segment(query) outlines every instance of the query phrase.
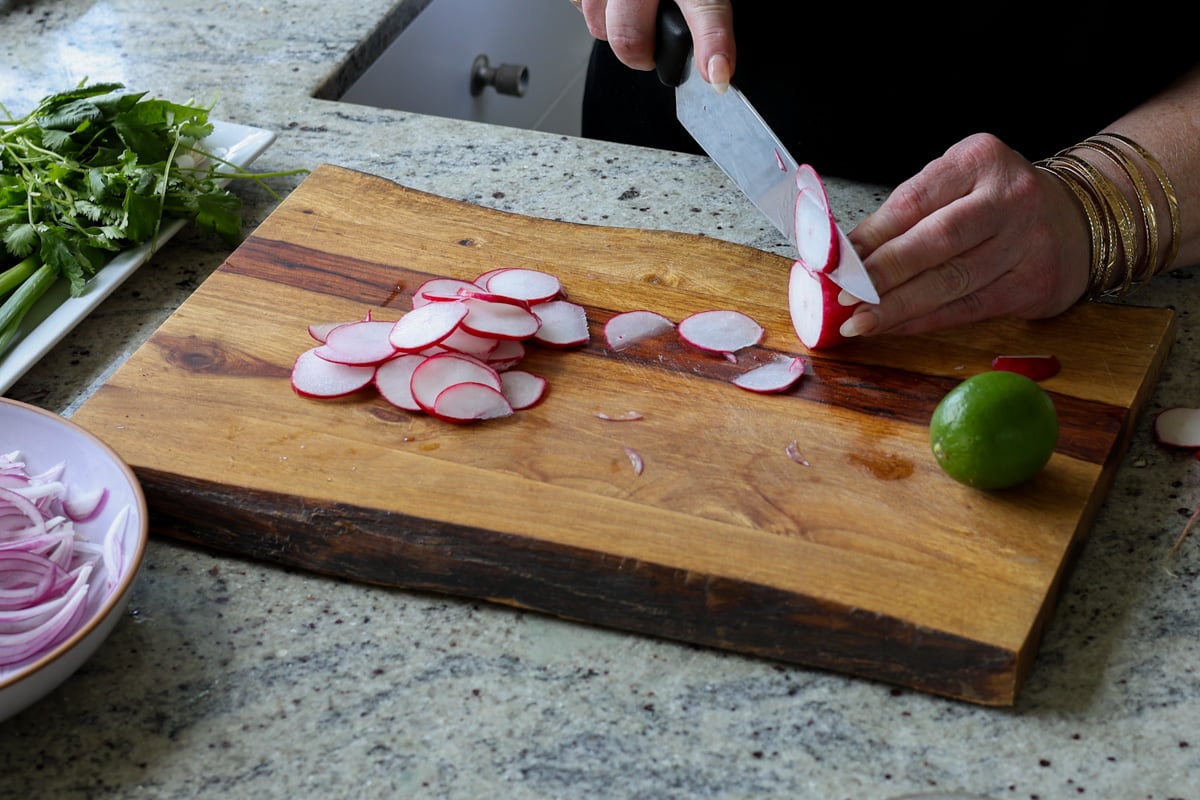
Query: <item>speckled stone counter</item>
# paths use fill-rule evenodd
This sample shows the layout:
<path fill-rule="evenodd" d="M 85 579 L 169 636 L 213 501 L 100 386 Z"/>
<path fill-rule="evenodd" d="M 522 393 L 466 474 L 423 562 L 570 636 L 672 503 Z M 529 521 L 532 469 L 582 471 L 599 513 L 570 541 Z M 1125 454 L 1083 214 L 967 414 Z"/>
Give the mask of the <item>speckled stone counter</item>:
<path fill-rule="evenodd" d="M 1181 312 L 1177 343 L 1071 579 L 1016 708 L 986 709 L 838 676 L 580 625 L 502 607 L 341 582 L 154 540 L 127 615 L 93 658 L 55 693 L 0 726 L 0 800 L 96 798 L 799 798 L 885 800 L 912 793 L 963 791 L 994 800 L 1200 799 L 1200 540 L 1169 561 L 1168 549 L 1200 497 L 1200 460 L 1157 448 L 1148 432 L 1151 413 L 1164 405 L 1195 404 L 1200 365 L 1198 275 L 1179 270 L 1135 297 L 1140 304 L 1173 306 Z M 524 214 L 599 224 L 678 229 L 782 251 L 783 244 L 704 159 L 337 103 L 331 99 L 425 5 L 424 1 L 193 3 L 132 0 L 0 0 L 0 101 L 14 112 L 83 79 L 119 81 L 162 97 L 216 99 L 215 117 L 274 130 L 280 135 L 255 168 L 281 170 L 330 162 L 382 175 L 418 189 Z M 186 228 L 8 392 L 9 396 L 69 415 L 228 255 L 227 247 Z M 880 202 L 881 190 L 830 180 L 838 219 L 850 224 Z M 278 201 L 260 188 L 242 186 L 249 231 Z M 272 183 L 284 195 L 299 177 Z"/>

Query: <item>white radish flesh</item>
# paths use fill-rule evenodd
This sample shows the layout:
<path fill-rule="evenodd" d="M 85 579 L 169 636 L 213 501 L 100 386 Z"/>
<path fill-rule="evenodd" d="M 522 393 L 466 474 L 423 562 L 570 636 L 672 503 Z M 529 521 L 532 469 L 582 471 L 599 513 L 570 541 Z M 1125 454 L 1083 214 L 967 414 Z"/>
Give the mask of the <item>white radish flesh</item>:
<path fill-rule="evenodd" d="M 548 383 L 545 378 L 523 370 L 509 370 L 500 374 L 501 384 L 501 391 L 513 410 L 524 410 L 532 407 L 541 401 L 545 395 Z"/>
<path fill-rule="evenodd" d="M 811 271 L 801 262 L 797 261 L 792 266 L 789 279 L 788 302 L 790 315 L 793 326 L 801 342 L 811 350 L 835 346 L 845 341 L 845 337 L 840 333 L 840 327 L 853 313 L 856 306 L 842 306 L 838 300 L 841 290 L 826 274 Z"/>
<path fill-rule="evenodd" d="M 675 325 L 670 319 L 659 313 L 647 310 L 636 310 L 617 314 L 605 324 L 604 333 L 606 342 L 612 350 L 619 351 L 643 340 L 674 330 Z"/>
<path fill-rule="evenodd" d="M 454 353 L 444 353 L 428 357 L 412 371 L 411 382 L 412 397 L 422 409 L 432 414 L 438 397 L 444 390 L 457 383 L 479 383 L 489 386 L 497 392 L 501 392 L 501 383 L 499 375 L 493 368 L 481 361 L 470 356 Z"/>
<path fill-rule="evenodd" d="M 526 339 L 535 335 L 541 324 L 537 316 L 531 311 L 518 305 L 473 299 L 466 299 L 461 301 L 467 309 L 467 314 L 459 323 L 464 330 L 479 336 L 488 336 L 500 339 Z"/>
<path fill-rule="evenodd" d="M 790 388 L 805 372 L 805 363 L 800 357 L 776 355 L 769 361 L 735 378 L 731 382 L 739 387 L 756 393 L 778 393 Z"/>
<path fill-rule="evenodd" d="M 681 321 L 677 327 L 680 337 L 689 344 L 700 349 L 721 354 L 733 353 L 739 350 L 759 343 L 764 335 L 764 329 L 752 318 L 742 312 L 731 310 L 713 310 L 694 313 Z"/>
<path fill-rule="evenodd" d="M 827 272 L 838 264 L 840 245 L 839 231 L 822 189 L 805 188 L 799 191 L 796 202 L 795 221 L 795 236 L 799 260 L 815 272 Z"/>
<path fill-rule="evenodd" d="M 291 375 L 291 385 L 298 394 L 309 397 L 329 398 L 345 396 L 358 391 L 371 383 L 376 370 L 374 366 L 347 365 L 326 360 L 318 356 L 313 348 L 300 354 L 294 363 Z"/>
<path fill-rule="evenodd" d="M 1180 407 L 1172 407 L 1159 412 L 1154 419 L 1154 434 L 1158 442 L 1165 445 L 1186 448 L 1200 448 L 1200 408 Z"/>
<path fill-rule="evenodd" d="M 441 391 L 428 412 L 441 419 L 452 422 L 460 423 L 477 421 L 509 416 L 513 413 L 513 409 L 500 391 L 493 386 L 467 381 L 452 384 Z"/>
<path fill-rule="evenodd" d="M 419 411 L 423 410 L 414 397 L 412 391 L 412 375 L 416 368 L 427 359 L 425 355 L 405 354 L 392 359 L 380 365 L 376 368 L 373 380 L 376 387 L 382 397 L 394 406 L 411 411 Z"/>
<path fill-rule="evenodd" d="M 483 287 L 471 281 L 449 278 L 432 278 L 421 284 L 414 292 L 411 305 L 416 308 L 431 302 L 431 297 L 441 300 L 458 299 L 461 291 L 482 291 Z"/>
<path fill-rule="evenodd" d="M 376 365 L 396 355 L 396 349 L 389 340 L 394 323 L 385 321 L 376 321 L 372 320 L 339 325 L 332 328 L 326 337 L 325 343 L 316 349 L 316 354 L 325 359 L 345 364 Z"/>
<path fill-rule="evenodd" d="M 478 281 L 486 291 L 514 299 L 520 299 L 532 304 L 550 301 L 559 297 L 562 289 L 559 279 L 554 275 L 536 270 L 512 267 L 494 270 Z"/>
<path fill-rule="evenodd" d="M 468 314 L 469 309 L 465 301 L 458 300 L 450 303 L 432 302 L 415 308 L 394 323 L 389 339 L 393 347 L 404 352 L 417 352 L 440 343 L 455 331 Z"/>
<path fill-rule="evenodd" d="M 580 305 L 564 300 L 551 300 L 534 305 L 531 309 L 541 324 L 532 339 L 548 346 L 562 348 L 579 346 L 587 343 L 590 337 L 586 309 Z"/>

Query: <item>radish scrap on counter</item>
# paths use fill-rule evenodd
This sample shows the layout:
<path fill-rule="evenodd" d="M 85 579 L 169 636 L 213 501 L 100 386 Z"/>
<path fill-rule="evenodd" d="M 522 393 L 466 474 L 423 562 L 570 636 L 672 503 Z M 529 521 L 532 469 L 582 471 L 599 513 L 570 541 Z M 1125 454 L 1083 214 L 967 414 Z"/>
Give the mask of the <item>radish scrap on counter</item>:
<path fill-rule="evenodd" d="M 994 358 L 991 365 L 993 369 L 1011 371 L 1022 375 L 1035 381 L 1045 380 L 1058 374 L 1062 368 L 1056 356 L 1049 354 L 1039 354 L 1037 355 L 999 355 Z"/>

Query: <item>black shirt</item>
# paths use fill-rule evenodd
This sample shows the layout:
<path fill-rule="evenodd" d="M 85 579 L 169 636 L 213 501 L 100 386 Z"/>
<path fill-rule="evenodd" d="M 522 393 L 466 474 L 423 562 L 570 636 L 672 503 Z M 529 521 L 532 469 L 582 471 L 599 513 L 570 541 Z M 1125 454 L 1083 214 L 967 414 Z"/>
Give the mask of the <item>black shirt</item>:
<path fill-rule="evenodd" d="M 844 9 L 851 17 L 842 23 L 810 20 L 811 4 L 748 1 L 735 4 L 735 34 L 739 51 L 734 80 L 798 161 L 811 163 L 820 173 L 891 185 L 906 179 L 962 138 L 976 132 L 992 132 L 1031 161 L 1046 157 L 1099 131 L 1179 76 L 1197 60 L 1182 23 L 1154 33 L 1131 29 L 1131 22 L 1086 6 L 1075 6 L 1073 13 L 1055 14 L 1050 6 L 1035 23 L 1001 7 L 971 6 L 971 13 L 949 11 L 930 20 L 913 11 Z M 674 118 L 674 91 L 659 82 L 656 73 L 632 70 L 619 63 L 606 44 L 597 41 L 590 64 L 582 118 L 585 137 L 698 153 L 699 149 Z M 1154 50 L 1134 48 L 1150 41 Z"/>

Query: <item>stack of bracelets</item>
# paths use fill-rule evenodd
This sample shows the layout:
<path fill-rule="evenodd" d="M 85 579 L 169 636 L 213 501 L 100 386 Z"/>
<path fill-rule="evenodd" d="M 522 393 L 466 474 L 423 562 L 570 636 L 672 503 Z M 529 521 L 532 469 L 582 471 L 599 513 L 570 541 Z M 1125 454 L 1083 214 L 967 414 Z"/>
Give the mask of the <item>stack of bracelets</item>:
<path fill-rule="evenodd" d="M 1173 261 L 1180 243 L 1180 219 L 1176 194 L 1168 177 L 1158 161 L 1136 142 L 1120 134 L 1105 131 L 1038 163 L 1034 165 L 1062 181 L 1078 199 L 1087 219 L 1091 242 L 1089 281 L 1086 297 L 1091 299 L 1124 297 Z M 1128 178 L 1134 189 L 1138 207 L 1134 208 L 1116 184 L 1092 163 L 1073 152 L 1079 150 L 1095 151 L 1116 164 Z M 1155 198 L 1135 156 L 1143 162 L 1153 175 L 1168 211 L 1170 222 L 1170 242 L 1164 258 L 1162 254 L 1162 235 Z"/>

